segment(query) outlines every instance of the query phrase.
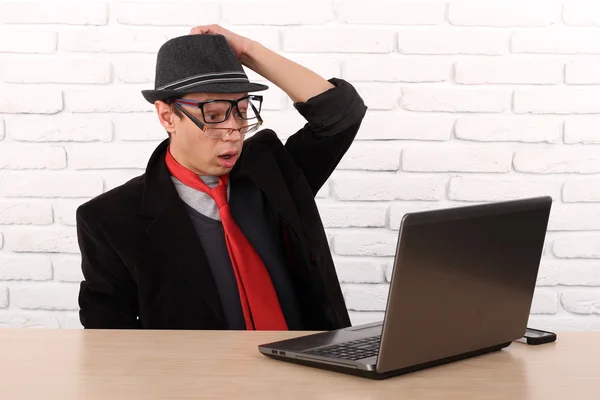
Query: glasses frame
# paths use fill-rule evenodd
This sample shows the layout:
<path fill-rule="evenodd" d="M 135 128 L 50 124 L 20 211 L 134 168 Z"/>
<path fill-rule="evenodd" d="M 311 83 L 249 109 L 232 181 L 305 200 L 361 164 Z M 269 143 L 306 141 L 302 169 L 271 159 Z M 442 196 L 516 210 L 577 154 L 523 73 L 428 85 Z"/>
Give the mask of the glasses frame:
<path fill-rule="evenodd" d="M 235 131 L 239 131 L 241 136 L 245 136 L 248 132 L 241 133 L 241 129 L 247 128 L 252 129 L 249 133 L 256 131 L 263 124 L 263 120 L 258 113 L 257 116 L 258 122 L 237 128 L 209 128 L 207 124 L 205 124 L 188 112 L 178 103 L 174 102 L 174 106 L 180 110 L 184 114 L 197 126 L 200 128 L 200 129 L 207 137 L 217 139 L 222 139 L 230 135 Z M 208 134 L 208 129 L 215 130 L 224 131 L 227 133 L 214 136 Z M 227 121 L 228 117 L 226 120 L 220 123 Z"/>
<path fill-rule="evenodd" d="M 233 109 L 235 107 L 239 116 L 244 120 L 248 120 L 248 118 L 241 117 L 242 114 L 238 106 L 238 103 L 247 99 L 250 101 L 248 103 L 252 108 L 258 117 L 262 108 L 263 96 L 259 95 L 247 95 L 237 100 L 217 99 L 210 100 L 202 102 L 197 102 L 192 100 L 184 99 L 174 99 L 173 102 L 177 104 L 181 104 L 198 108 L 201 109 L 202 117 L 206 124 L 219 124 L 224 122 L 228 120 Z M 226 115 L 223 121 L 217 122 L 206 122 L 206 119 L 204 109 L 204 105 L 213 103 L 222 102 L 230 103 L 230 106 Z M 256 100 L 259 101 L 259 110 L 257 110 L 253 103 L 249 100 Z"/>

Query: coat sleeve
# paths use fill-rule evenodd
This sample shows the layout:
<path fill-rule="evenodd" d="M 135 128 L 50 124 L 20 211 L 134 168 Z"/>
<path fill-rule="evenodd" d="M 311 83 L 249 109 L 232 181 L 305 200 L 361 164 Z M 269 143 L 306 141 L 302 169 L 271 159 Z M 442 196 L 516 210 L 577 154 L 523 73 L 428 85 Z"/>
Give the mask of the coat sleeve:
<path fill-rule="evenodd" d="M 335 87 L 309 99 L 305 102 L 294 103 L 294 106 L 303 117 L 307 120 L 306 124 L 286 141 L 285 148 L 303 172 L 315 196 L 333 172 L 354 140 L 367 110 L 363 100 L 353 86 L 345 80 L 334 78 L 328 79 Z"/>
<path fill-rule="evenodd" d="M 91 218 L 85 218 L 80 206 L 76 213 L 77 235 L 82 258 L 82 270 L 84 278 L 80 285 L 79 299 L 81 325 L 87 329 L 133 329 L 140 328 L 138 317 L 137 287 L 129 272 L 101 229 L 92 229 L 90 222 Z"/>

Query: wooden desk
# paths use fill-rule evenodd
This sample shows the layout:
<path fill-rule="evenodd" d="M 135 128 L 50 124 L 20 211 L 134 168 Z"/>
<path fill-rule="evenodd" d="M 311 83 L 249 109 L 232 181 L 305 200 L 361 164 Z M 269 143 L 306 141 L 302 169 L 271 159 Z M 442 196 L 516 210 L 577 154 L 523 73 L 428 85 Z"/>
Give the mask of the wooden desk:
<path fill-rule="evenodd" d="M 12 400 L 33 399 L 87 400 L 148 399 L 194 399 L 215 398 L 238 399 L 365 399 L 503 399 L 576 400 L 600 398 L 600 333 L 559 333 L 557 343 L 537 346 L 515 343 L 499 352 L 380 381 L 375 381 L 269 359 L 258 352 L 256 345 L 300 334 L 287 332 L 126 331 L 45 330 L 29 329 L 0 329 L 0 399 Z"/>

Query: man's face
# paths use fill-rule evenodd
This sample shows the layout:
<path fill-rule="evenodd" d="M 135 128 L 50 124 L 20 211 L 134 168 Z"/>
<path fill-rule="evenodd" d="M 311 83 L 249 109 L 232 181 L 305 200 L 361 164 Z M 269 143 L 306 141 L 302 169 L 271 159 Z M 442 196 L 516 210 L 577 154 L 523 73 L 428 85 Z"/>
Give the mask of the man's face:
<path fill-rule="evenodd" d="M 221 138 L 208 137 L 188 116 L 180 112 L 181 118 L 174 114 L 169 105 L 159 100 L 155 104 L 162 126 L 171 133 L 171 141 L 170 145 L 171 153 L 176 160 L 189 169 L 200 175 L 220 176 L 229 173 L 239 158 L 243 144 L 243 137 L 238 130 Z M 237 100 L 246 96 L 246 93 L 228 94 L 217 94 L 195 93 L 182 96 L 181 98 L 195 102 L 203 102 L 209 100 Z M 233 115 L 235 111 L 235 106 L 226 121 L 218 124 L 208 124 L 206 128 L 237 128 L 247 125 L 248 121 L 236 119 Z M 201 122 L 206 122 L 200 109 L 193 106 L 181 105 L 183 109 Z M 205 106 L 205 115 L 207 121 L 213 116 Z"/>

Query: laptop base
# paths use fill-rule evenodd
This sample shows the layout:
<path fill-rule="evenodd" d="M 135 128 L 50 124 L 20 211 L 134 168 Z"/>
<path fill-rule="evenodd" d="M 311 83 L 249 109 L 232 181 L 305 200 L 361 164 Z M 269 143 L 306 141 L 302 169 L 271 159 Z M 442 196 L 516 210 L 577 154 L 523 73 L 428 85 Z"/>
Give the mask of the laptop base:
<path fill-rule="evenodd" d="M 312 361 L 305 359 L 300 359 L 268 353 L 262 353 L 267 357 L 296 364 L 313 367 L 320 369 L 336 372 L 377 380 L 405 374 L 465 359 L 498 351 L 509 346 L 513 342 L 508 342 L 502 344 L 437 360 L 391 371 L 383 373 L 379 373 L 376 371 L 363 370 L 356 368 L 338 366 L 324 363 L 318 360 Z"/>

